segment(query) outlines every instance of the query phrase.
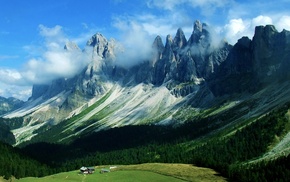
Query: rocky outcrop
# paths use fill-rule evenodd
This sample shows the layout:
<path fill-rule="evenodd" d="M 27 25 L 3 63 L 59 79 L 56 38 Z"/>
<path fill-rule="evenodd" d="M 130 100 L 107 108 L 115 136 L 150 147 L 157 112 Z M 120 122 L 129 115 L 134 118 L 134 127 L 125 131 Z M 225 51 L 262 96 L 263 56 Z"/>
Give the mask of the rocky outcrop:
<path fill-rule="evenodd" d="M 80 49 L 76 43 L 72 42 L 67 42 L 64 47 L 65 50 L 70 51 L 80 51 Z"/>
<path fill-rule="evenodd" d="M 152 47 L 153 51 L 152 49 L 153 53 L 152 60 L 152 64 L 155 64 L 157 60 L 161 59 L 162 53 L 164 49 L 164 45 L 160 36 L 157 36 L 154 41 Z"/>
<path fill-rule="evenodd" d="M 93 47 L 93 52 L 96 53 L 92 56 L 99 56 L 101 58 L 108 58 L 113 57 L 113 52 L 114 40 L 110 40 L 112 41 L 110 43 L 102 34 L 98 33 L 90 37 L 92 38 L 88 40 L 87 45 L 88 46 Z"/>
<path fill-rule="evenodd" d="M 217 72 L 210 77 L 209 84 L 210 88 L 216 96 L 235 93 L 243 93 L 248 92 L 252 93 L 273 82 L 282 81 L 286 81 L 290 76 L 290 61 L 290 32 L 285 30 L 279 33 L 272 24 L 265 26 L 260 26 L 256 27 L 254 36 L 251 41 L 248 37 L 244 37 L 238 40 L 229 54 L 226 60 L 222 63 Z"/>
<path fill-rule="evenodd" d="M 255 28 L 255 35 L 253 38 L 253 44 L 252 51 L 253 49 L 254 68 L 257 73 L 257 78 L 263 82 L 272 82 L 274 78 L 278 75 L 283 79 L 282 77 L 287 75 L 288 78 L 289 74 L 289 69 L 290 49 L 290 32 L 285 30 L 279 33 L 272 24 L 265 26 L 259 26 Z"/>
<path fill-rule="evenodd" d="M 156 60 L 154 60 L 154 69 L 153 84 L 159 85 L 168 83 L 166 88 L 175 89 L 171 91 L 177 96 L 184 96 L 194 92 L 196 92 L 197 85 L 201 83 L 200 81 L 206 79 L 217 70 L 218 66 L 225 60 L 232 47 L 232 46 L 223 41 L 218 48 L 212 46 L 211 35 L 206 24 L 196 21 L 194 24 L 192 35 L 187 42 L 184 33 L 180 27 L 178 30 L 173 40 L 169 34 L 167 37 L 165 47 L 163 48 L 159 37 L 156 38 L 153 45 L 160 45 L 155 47 L 157 53 Z M 181 83 L 187 83 L 185 88 Z"/>
<path fill-rule="evenodd" d="M 251 85 L 255 82 L 253 78 L 254 78 L 252 52 L 252 41 L 248 37 L 244 37 L 238 40 L 238 41 L 231 50 L 227 57 L 226 61 L 222 62 L 220 66 L 216 72 L 210 76 L 208 80 L 208 84 L 211 90 L 215 96 L 219 96 L 236 92 L 240 92 L 244 89 L 255 89 Z"/>

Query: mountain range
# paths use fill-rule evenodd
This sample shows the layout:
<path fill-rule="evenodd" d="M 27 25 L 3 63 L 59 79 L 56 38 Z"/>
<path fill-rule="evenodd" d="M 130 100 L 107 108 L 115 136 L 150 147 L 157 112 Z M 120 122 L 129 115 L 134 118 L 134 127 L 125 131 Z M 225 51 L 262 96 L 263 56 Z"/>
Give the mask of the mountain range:
<path fill-rule="evenodd" d="M 290 86 L 289 82 L 290 74 L 290 32 L 286 30 L 278 32 L 273 25 L 259 26 L 255 28 L 254 38 L 243 37 L 234 45 L 230 45 L 224 40 L 216 42 L 209 26 L 199 21 L 194 21 L 192 35 L 187 40 L 181 28 L 178 29 L 175 36 L 168 35 L 164 44 L 160 36 L 156 37 L 152 44 L 152 48 L 148 59 L 140 60 L 125 67 L 117 63 L 122 54 L 117 43 L 114 39 L 108 40 L 100 33 L 93 35 L 82 52 L 89 55 L 90 63 L 79 73 L 73 77 L 56 79 L 47 84 L 34 85 L 31 96 L 27 102 L 23 103 L 16 109 L 3 115 L 5 125 L 9 127 L 15 139 L 11 139 L 10 143 L 14 145 L 25 145 L 29 143 L 40 142 L 68 143 L 82 136 L 111 128 L 116 128 L 129 125 L 144 125 L 179 126 L 197 118 L 213 118 L 213 124 L 223 123 L 223 125 L 215 128 L 212 132 L 228 128 L 265 115 L 275 108 L 290 101 Z M 70 42 L 64 45 L 64 51 L 72 52 L 82 50 L 75 44 Z M 281 151 L 288 151 L 289 145 L 283 145 Z M 227 113 L 227 119 L 222 121 L 219 119 Z M 289 136 L 280 141 L 289 141 Z"/>

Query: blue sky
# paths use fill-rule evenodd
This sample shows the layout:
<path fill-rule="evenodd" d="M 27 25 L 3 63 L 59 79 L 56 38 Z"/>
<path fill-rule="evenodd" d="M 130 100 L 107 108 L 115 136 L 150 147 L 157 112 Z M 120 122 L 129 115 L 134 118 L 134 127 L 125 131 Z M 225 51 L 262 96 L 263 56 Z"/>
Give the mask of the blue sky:
<path fill-rule="evenodd" d="M 290 0 L 265 1 L 261 0 L 252 1 L 248 0 L 108 0 L 104 1 L 88 0 L 48 0 L 44 1 L 36 0 L 0 0 L 0 95 L 6 97 L 13 96 L 25 100 L 30 96 L 32 84 L 43 83 L 62 76 L 68 77 L 78 72 L 78 68 L 86 64 L 84 55 L 68 55 L 62 52 L 64 44 L 68 41 L 76 42 L 80 48 L 84 48 L 86 42 L 93 34 L 100 32 L 108 39 L 112 37 L 122 44 L 133 52 L 144 50 L 145 46 L 149 46 L 158 34 L 164 39 L 169 34 L 174 35 L 179 27 L 183 29 L 188 39 L 192 31 L 192 24 L 197 19 L 212 26 L 220 39 L 225 38 L 229 43 L 233 44 L 244 35 L 252 38 L 255 26 L 259 25 L 274 24 L 279 32 L 284 28 L 290 31 Z"/>

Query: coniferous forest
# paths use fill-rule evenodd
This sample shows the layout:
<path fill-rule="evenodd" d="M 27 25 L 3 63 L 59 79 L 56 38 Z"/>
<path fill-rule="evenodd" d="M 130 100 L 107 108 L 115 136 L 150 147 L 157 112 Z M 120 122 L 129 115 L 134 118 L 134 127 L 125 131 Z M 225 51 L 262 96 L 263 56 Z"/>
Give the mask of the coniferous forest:
<path fill-rule="evenodd" d="M 0 174 L 8 178 L 13 175 L 17 178 L 29 176 L 43 176 L 63 171 L 68 171 L 78 169 L 84 165 L 129 164 L 136 164 L 152 162 L 171 163 L 186 163 L 214 169 L 231 181 L 288 181 L 290 174 L 290 166 L 289 155 L 278 155 L 274 159 L 254 160 L 258 159 L 269 150 L 269 146 L 275 141 L 275 137 L 281 137 L 285 135 L 289 126 L 289 121 L 286 115 L 290 106 L 286 105 L 277 109 L 258 119 L 249 122 L 228 135 L 218 134 L 209 137 L 204 141 L 201 136 L 205 136 L 220 126 L 217 125 L 209 127 L 212 118 L 197 119 L 193 121 L 189 121 L 183 125 L 173 127 L 167 126 L 168 127 L 152 125 L 129 126 L 102 131 L 82 137 L 70 143 L 65 144 L 41 143 L 32 143 L 20 148 L 14 148 L 7 144 L 0 143 Z M 220 122 L 221 125 L 225 123 Z"/>

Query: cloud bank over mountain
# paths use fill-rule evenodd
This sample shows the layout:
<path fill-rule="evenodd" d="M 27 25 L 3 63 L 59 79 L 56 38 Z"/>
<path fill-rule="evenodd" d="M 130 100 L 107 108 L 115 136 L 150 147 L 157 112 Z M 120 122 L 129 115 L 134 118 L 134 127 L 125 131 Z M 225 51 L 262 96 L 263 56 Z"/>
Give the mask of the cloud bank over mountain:
<path fill-rule="evenodd" d="M 7 46 L 7 53 L 0 52 L 0 60 L 3 65 L 17 63 L 21 62 L 22 65 L 12 68 L 4 66 L 0 67 L 0 94 L 6 97 L 18 95 L 11 92 L 21 93 L 21 87 L 26 89 L 36 83 L 44 83 L 59 77 L 71 77 L 87 64 L 87 55 L 80 51 L 72 53 L 62 49 L 67 41 L 72 41 L 84 48 L 85 42 L 94 34 L 98 32 L 114 38 L 121 44 L 121 48 L 117 55 L 116 63 L 126 67 L 147 59 L 150 54 L 152 43 L 154 39 L 157 35 L 161 36 L 164 44 L 168 34 L 175 35 L 177 29 L 181 27 L 188 40 L 192 32 L 192 28 L 194 21 L 198 19 L 212 27 L 211 34 L 215 35 L 214 42 L 218 43 L 220 39 L 225 39 L 231 44 L 235 44 L 240 37 L 247 36 L 252 39 L 255 26 L 261 25 L 272 24 L 280 31 L 290 28 L 289 0 L 285 0 L 265 2 L 260 0 L 256 1 L 216 0 L 166 0 L 162 1 L 154 0 L 148 0 L 136 3 L 129 0 L 116 0 L 112 1 L 99 3 L 95 8 L 82 3 L 80 8 L 73 4 L 66 5 L 72 12 L 80 11 L 79 13 L 63 16 L 67 9 L 59 9 L 54 13 L 61 13 L 62 21 L 58 21 L 60 16 L 55 16 L 39 15 L 40 19 L 34 28 L 38 28 L 38 36 L 33 35 L 38 39 L 21 45 L 21 52 L 26 52 L 24 56 L 14 51 L 15 48 L 8 44 L 9 36 L 16 35 L 9 29 L 6 28 L 0 31 L 1 40 L 6 37 L 5 41 L 0 42 L 0 47 L 3 51 Z M 17 21 L 26 21 L 33 12 L 29 12 L 22 17 Z M 11 23 L 13 19 L 4 18 L 2 23 Z M 74 18 L 80 24 L 75 26 Z M 42 17 L 47 17 L 49 21 L 45 21 Z M 69 24 L 74 22 L 74 28 Z M 19 95 L 18 98 L 26 98 Z M 106 11 L 107 8 L 113 11 Z M 78 19 L 85 16 L 85 19 Z M 77 30 L 82 32 L 74 33 Z M 44 6 L 42 2 L 40 8 Z"/>

